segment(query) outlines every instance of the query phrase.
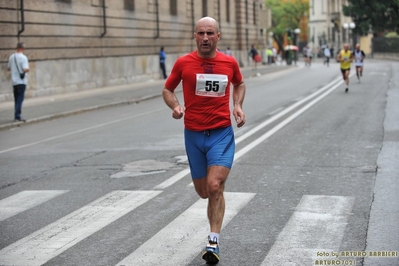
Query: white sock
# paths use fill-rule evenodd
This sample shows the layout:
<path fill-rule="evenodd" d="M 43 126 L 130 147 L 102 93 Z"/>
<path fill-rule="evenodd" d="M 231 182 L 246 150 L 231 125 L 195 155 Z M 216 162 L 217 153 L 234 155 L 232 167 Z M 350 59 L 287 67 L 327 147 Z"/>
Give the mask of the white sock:
<path fill-rule="evenodd" d="M 212 232 L 211 232 L 209 236 L 210 240 L 214 242 L 215 242 L 215 239 L 218 244 L 219 242 L 220 234 Z"/>

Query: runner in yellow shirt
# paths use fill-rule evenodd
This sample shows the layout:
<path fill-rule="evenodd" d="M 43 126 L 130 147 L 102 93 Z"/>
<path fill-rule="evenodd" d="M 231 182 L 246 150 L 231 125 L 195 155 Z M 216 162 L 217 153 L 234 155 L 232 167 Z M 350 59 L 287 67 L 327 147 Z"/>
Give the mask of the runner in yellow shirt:
<path fill-rule="evenodd" d="M 339 53 L 337 57 L 337 59 L 340 63 L 341 72 L 344 80 L 345 80 L 346 87 L 345 92 L 348 92 L 349 88 L 348 89 L 349 83 L 349 81 L 350 67 L 353 60 L 353 55 L 351 51 L 349 49 L 349 44 L 344 44 L 344 49 L 342 49 Z"/>

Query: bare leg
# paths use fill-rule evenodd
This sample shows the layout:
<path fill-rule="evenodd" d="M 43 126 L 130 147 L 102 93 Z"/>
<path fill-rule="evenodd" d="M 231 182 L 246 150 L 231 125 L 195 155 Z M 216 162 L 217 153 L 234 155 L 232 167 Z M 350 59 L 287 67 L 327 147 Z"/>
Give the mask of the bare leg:
<path fill-rule="evenodd" d="M 349 75 L 350 73 L 348 69 L 346 72 L 345 70 L 345 81 L 347 88 L 349 84 Z"/>
<path fill-rule="evenodd" d="M 207 245 L 202 257 L 208 263 L 214 264 L 220 261 L 218 244 L 219 242 L 219 238 L 218 236 L 220 233 L 223 221 L 225 210 L 225 200 L 223 195 L 225 182 L 229 173 L 230 169 L 222 166 L 210 166 L 207 170 L 206 182 L 202 181 L 194 183 L 194 185 L 202 185 L 206 183 L 206 190 L 208 198 L 208 209 L 207 209 L 210 228 L 211 233 L 208 237 L 212 237 Z M 203 191 L 203 188 L 196 188 L 197 191 Z"/>
<path fill-rule="evenodd" d="M 344 76 L 346 87 L 345 92 L 348 92 L 349 88 L 348 89 L 349 83 L 349 72 L 350 74 L 349 70 L 346 70 Z"/>
<path fill-rule="evenodd" d="M 211 232 L 220 233 L 222 225 L 225 209 L 225 202 L 223 194 L 224 190 L 224 185 L 228 175 L 231 169 L 221 166 L 209 166 L 207 176 L 203 178 L 193 180 L 194 185 L 196 190 L 198 194 L 201 198 L 208 198 L 208 216 L 210 227 Z"/>
<path fill-rule="evenodd" d="M 204 199 L 206 199 L 208 198 L 207 185 L 207 176 L 197 179 L 193 179 L 193 183 L 196 191 L 199 196 Z"/>
<path fill-rule="evenodd" d="M 230 171 L 230 169 L 222 166 L 211 166 L 208 170 L 208 220 L 209 218 L 211 232 L 220 233 L 224 216 L 225 210 L 225 202 L 223 194 L 225 182 Z"/>

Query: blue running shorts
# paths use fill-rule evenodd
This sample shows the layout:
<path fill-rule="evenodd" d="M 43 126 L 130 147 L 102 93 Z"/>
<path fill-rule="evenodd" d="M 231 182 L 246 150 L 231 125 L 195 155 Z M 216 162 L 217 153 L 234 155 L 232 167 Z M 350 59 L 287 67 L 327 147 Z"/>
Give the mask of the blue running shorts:
<path fill-rule="evenodd" d="M 234 134 L 232 126 L 228 126 L 230 127 L 201 131 L 193 131 L 185 129 L 184 132 L 186 152 L 188 157 L 192 179 L 198 179 L 207 176 L 207 168 L 210 166 L 223 166 L 231 169 L 234 157 L 235 149 L 235 145 Z"/>

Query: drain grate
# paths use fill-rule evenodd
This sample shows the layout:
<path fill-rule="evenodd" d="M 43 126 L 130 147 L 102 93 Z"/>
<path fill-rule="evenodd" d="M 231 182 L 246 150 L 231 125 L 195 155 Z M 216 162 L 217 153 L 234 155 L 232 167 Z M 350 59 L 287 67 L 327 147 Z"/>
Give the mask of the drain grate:
<path fill-rule="evenodd" d="M 364 166 L 359 168 L 362 173 L 373 173 L 377 172 L 378 167 L 376 165 L 374 166 Z"/>

